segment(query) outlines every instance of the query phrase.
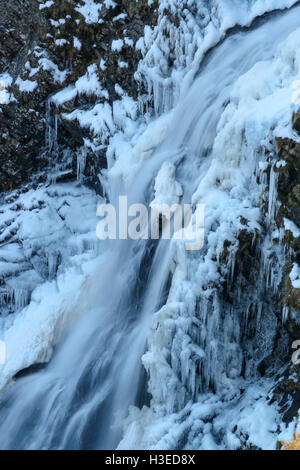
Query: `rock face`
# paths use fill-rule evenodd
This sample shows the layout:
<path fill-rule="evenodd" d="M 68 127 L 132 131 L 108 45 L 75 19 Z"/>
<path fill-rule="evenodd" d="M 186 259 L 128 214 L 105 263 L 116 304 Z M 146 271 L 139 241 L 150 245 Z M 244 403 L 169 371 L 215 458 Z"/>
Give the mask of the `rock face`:
<path fill-rule="evenodd" d="M 281 204 L 276 216 L 277 222 L 284 230 L 284 243 L 288 252 L 287 261 L 285 268 L 286 275 L 282 284 L 283 304 L 294 313 L 300 310 L 300 300 L 299 289 L 294 287 L 292 282 L 291 275 L 294 263 L 300 264 L 300 233 L 297 229 L 300 218 L 300 144 L 290 139 L 278 139 L 276 141 L 276 145 L 281 162 L 280 167 L 275 169 L 278 180 L 278 199 Z M 300 325 L 293 324 L 289 326 L 297 339 L 300 334 Z M 297 121 L 294 121 L 295 130 L 298 130 Z"/>
<path fill-rule="evenodd" d="M 40 148 L 43 143 L 43 125 L 37 114 L 42 111 L 38 98 L 35 104 L 28 101 L 26 94 L 20 95 L 17 85 L 13 90 L 22 103 L 18 103 L 12 99 L 9 105 L 3 105 L 4 100 L 0 100 L 1 105 L 0 122 L 1 129 L 0 138 L 0 157 L 1 161 L 0 178 L 0 190 L 5 191 L 17 186 L 28 179 L 30 170 L 37 167 L 36 161 Z M 40 30 L 45 33 L 45 23 L 39 13 L 38 7 L 30 1 L 11 1 L 1 2 L 0 9 L 1 24 L 0 33 L 0 73 L 9 73 L 13 84 L 24 67 L 30 50 L 36 41 Z M 32 112 L 28 111 L 32 108 L 37 108 Z"/>
<path fill-rule="evenodd" d="M 0 157 L 1 161 L 0 176 L 0 191 L 8 191 L 30 181 L 37 183 L 45 180 L 51 172 L 57 180 L 76 179 L 78 160 L 77 150 L 83 146 L 83 139 L 91 139 L 91 131 L 83 132 L 78 122 L 65 120 L 62 113 L 70 113 L 76 109 L 91 109 L 98 103 L 112 103 L 119 95 L 115 85 L 121 82 L 123 91 L 132 97 L 137 98 L 138 83 L 133 79 L 141 53 L 134 48 L 138 39 L 142 35 L 145 24 L 154 24 L 157 16 L 155 5 L 150 9 L 146 0 L 138 3 L 129 1 L 109 2 L 102 1 L 94 2 L 93 7 L 87 7 L 84 1 L 41 2 L 34 0 L 10 0 L 0 4 L 0 98 Z M 85 157 L 84 176 L 100 191 L 97 175 L 106 164 L 104 147 L 106 139 L 102 139 L 102 150 L 90 150 Z M 76 92 L 65 98 L 62 106 L 51 104 L 49 99 L 57 92 L 77 84 Z M 93 71 L 91 87 L 85 91 L 78 80 L 87 73 L 89 66 Z"/>
<path fill-rule="evenodd" d="M 277 182 L 277 196 L 279 207 L 275 215 L 276 225 L 281 228 L 281 235 L 274 242 L 283 245 L 285 253 L 285 264 L 283 268 L 284 275 L 279 288 L 279 301 L 286 313 L 285 325 L 290 335 L 290 343 L 299 340 L 300 334 L 299 314 L 300 308 L 300 288 L 298 268 L 300 264 L 300 232 L 298 228 L 300 217 L 300 144 L 291 138 L 276 138 L 276 149 L 280 160 L 274 168 Z M 284 376 L 280 378 L 279 383 L 275 390 L 275 395 L 277 395 L 282 406 L 283 419 L 289 421 L 297 414 L 300 404 L 300 386 L 299 365 L 293 363 L 287 359 L 287 364 Z M 293 115 L 293 125 L 296 132 L 300 133 L 299 112 Z M 286 445 L 287 449 L 293 449 L 292 445 Z"/>

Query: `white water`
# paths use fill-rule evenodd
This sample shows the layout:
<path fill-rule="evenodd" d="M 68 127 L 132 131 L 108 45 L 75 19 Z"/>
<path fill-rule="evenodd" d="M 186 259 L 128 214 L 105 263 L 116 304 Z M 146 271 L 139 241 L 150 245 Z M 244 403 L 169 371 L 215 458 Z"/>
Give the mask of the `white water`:
<path fill-rule="evenodd" d="M 66 448 L 115 448 L 120 440 L 122 420 L 127 415 L 130 404 L 138 404 L 143 401 L 142 392 L 144 387 L 141 360 L 153 314 L 161 304 L 165 285 L 169 274 L 170 256 L 167 242 L 156 245 L 149 242 L 124 242 L 108 242 L 104 254 L 99 261 L 99 270 L 82 294 L 94 307 L 86 311 L 84 301 L 81 314 L 72 326 L 72 330 L 62 340 L 49 364 L 44 369 L 17 380 L 5 393 L 0 404 L 0 448 Z M 178 167 L 177 178 L 184 188 L 184 200 L 189 202 L 212 157 L 211 150 L 216 133 L 216 127 L 225 103 L 235 80 L 258 61 L 272 57 L 278 44 L 300 24 L 300 7 L 290 11 L 268 19 L 266 23 L 251 31 L 238 33 L 229 38 L 213 52 L 187 95 L 176 109 L 168 135 L 163 143 L 143 166 L 129 195 L 130 201 L 143 202 L 145 198 L 149 201 L 149 186 L 164 160 L 173 161 Z M 116 188 L 112 188 L 111 194 L 117 194 Z"/>

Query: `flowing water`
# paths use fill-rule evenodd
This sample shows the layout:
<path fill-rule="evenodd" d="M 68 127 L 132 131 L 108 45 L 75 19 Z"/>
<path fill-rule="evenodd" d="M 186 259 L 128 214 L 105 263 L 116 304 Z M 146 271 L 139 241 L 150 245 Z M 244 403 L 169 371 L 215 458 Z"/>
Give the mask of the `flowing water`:
<path fill-rule="evenodd" d="M 122 421 L 127 415 L 130 404 L 141 405 L 147 399 L 145 392 L 145 379 L 141 363 L 153 314 L 165 300 L 167 284 L 170 271 L 170 258 L 169 241 L 108 241 L 99 262 L 99 270 L 88 286 L 83 286 L 82 298 L 90 296 L 88 304 L 84 302 L 76 308 L 82 311 L 71 329 L 56 348 L 50 363 L 40 370 L 20 378 L 5 391 L 0 401 L 0 449 L 107 449 L 116 448 L 122 436 Z M 270 16 L 251 29 L 233 33 L 208 56 L 189 92 L 177 105 L 167 137 L 140 171 L 128 196 L 130 201 L 140 203 L 150 199 L 151 182 L 165 160 L 172 161 L 178 167 L 177 178 L 184 188 L 184 202 L 189 202 L 212 157 L 211 150 L 216 133 L 216 126 L 234 83 L 239 76 L 248 70 L 258 61 L 272 58 L 278 44 L 300 25 L 300 6 L 289 11 Z M 117 188 L 112 188 L 112 193 L 118 194 Z"/>

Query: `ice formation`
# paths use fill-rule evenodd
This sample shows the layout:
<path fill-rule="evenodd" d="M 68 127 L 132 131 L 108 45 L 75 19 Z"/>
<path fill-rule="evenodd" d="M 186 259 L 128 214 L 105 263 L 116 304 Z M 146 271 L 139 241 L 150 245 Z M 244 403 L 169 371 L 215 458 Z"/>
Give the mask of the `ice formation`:
<path fill-rule="evenodd" d="M 183 0 L 160 0 L 158 26 L 146 27 L 136 46 L 142 55 L 135 77 L 143 90 L 135 101 L 116 83 L 119 99 L 110 105 L 108 92 L 98 80 L 95 66 L 91 65 L 80 79 L 52 96 L 48 101 L 46 143 L 49 155 L 57 160 L 57 117 L 51 113 L 51 104 L 59 106 L 81 94 L 98 96 L 99 100 L 93 107 L 77 109 L 64 117 L 91 131 L 95 139 L 84 144 L 98 148 L 106 144 L 108 169 L 101 174 L 101 181 L 112 203 L 122 192 L 135 202 L 205 204 L 205 245 L 201 251 L 191 254 L 184 249 L 184 240 L 162 241 L 154 254 L 152 245 L 119 244 L 113 249 L 109 243 L 100 246 L 96 238 L 96 206 L 100 198 L 80 184 L 86 156 L 85 146 L 77 153 L 77 183 L 65 185 L 53 184 L 20 194 L 11 194 L 1 207 L 0 222 L 2 227 L 0 257 L 8 282 L 0 287 L 1 305 L 7 314 L 13 303 L 17 314 L 0 317 L 0 335 L 7 343 L 7 361 L 1 372 L 0 387 L 5 387 L 17 372 L 38 363 L 48 362 L 56 346 L 49 368 L 36 374 L 31 384 L 26 377 L 9 386 L 4 395 L 9 405 L 0 414 L 7 431 L 0 439 L 0 447 L 43 448 L 117 447 L 121 449 L 232 449 L 253 447 L 274 449 L 278 440 L 292 436 L 296 422 L 284 427 L 277 402 L 270 403 L 275 382 L 261 377 L 257 369 L 274 349 L 278 320 L 268 303 L 268 292 L 277 292 L 286 256 L 283 246 L 274 247 L 272 242 L 284 229 L 298 238 L 300 229 L 286 217 L 283 227 L 277 227 L 275 217 L 278 209 L 276 168 L 284 164 L 276 157 L 273 142 L 276 137 L 296 137 L 291 126 L 291 114 L 297 110 L 293 99 L 296 81 L 300 79 L 300 10 L 295 0 L 242 1 L 228 0 L 201 1 Z M 77 8 L 89 25 L 99 21 L 101 6 L 92 0 L 84 0 Z M 42 50 L 36 50 L 40 68 L 51 70 L 54 80 L 64 84 L 70 71 L 59 71 Z M 25 435 L 26 418 L 33 412 L 34 400 L 41 400 L 40 421 L 30 436 Z M 239 268 L 247 255 L 253 264 L 251 293 L 246 289 Z M 294 263 L 289 274 L 293 288 L 300 289 L 300 267 Z M 146 387 L 152 399 L 147 406 L 136 407 L 140 390 Z M 250 27 L 256 18 L 268 12 L 288 9 L 280 13 Z M 30 83 L 19 80 L 20 92 L 33 92 L 34 70 Z M 119 51 L 127 39 L 118 38 L 111 43 L 112 51 Z M 281 312 L 283 323 L 292 314 L 288 307 Z M 92 439 L 88 432 L 96 418 L 98 425 Z M 104 7 L 114 9 L 115 2 L 107 0 Z M 69 382 L 65 385 L 62 378 L 66 368 Z M 172 23 L 167 12 L 177 17 L 177 24 Z M 4 76 L 5 81 L 9 95 L 10 77 Z M 24 411 L 24 422 L 14 423 Z M 52 1 L 41 4 L 40 8 L 51 7 Z M 261 208 L 265 203 L 267 207 L 265 218 Z M 242 28 L 228 34 L 235 25 Z"/>

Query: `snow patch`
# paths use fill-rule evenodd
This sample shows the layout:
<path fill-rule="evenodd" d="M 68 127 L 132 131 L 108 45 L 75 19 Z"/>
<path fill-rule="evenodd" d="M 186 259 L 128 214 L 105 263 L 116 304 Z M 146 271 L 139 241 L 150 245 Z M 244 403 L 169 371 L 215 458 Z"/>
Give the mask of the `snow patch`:
<path fill-rule="evenodd" d="M 300 289 L 300 268 L 297 263 L 294 263 L 292 270 L 289 276 L 292 284 L 293 288 L 298 289 Z"/>
<path fill-rule="evenodd" d="M 22 80 L 19 76 L 16 82 L 15 82 L 21 92 L 30 93 L 34 91 L 37 87 L 38 85 L 37 81 L 26 80 Z"/>

